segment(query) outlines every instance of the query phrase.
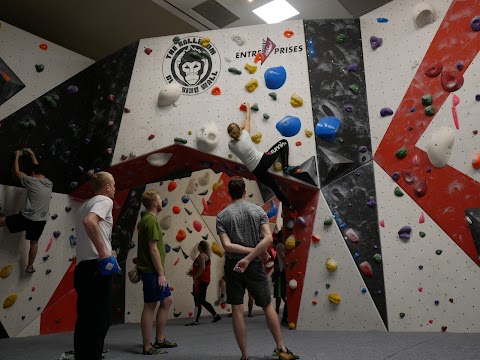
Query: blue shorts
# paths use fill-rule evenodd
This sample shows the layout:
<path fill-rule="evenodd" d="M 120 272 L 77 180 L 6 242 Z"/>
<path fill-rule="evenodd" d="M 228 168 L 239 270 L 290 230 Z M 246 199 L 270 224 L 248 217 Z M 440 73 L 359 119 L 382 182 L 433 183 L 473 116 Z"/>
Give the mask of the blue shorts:
<path fill-rule="evenodd" d="M 167 286 L 165 289 L 161 289 L 158 282 L 158 277 L 157 273 L 145 273 L 139 272 L 143 285 L 144 301 L 145 303 L 160 302 L 171 296 L 170 288 L 167 283 Z"/>

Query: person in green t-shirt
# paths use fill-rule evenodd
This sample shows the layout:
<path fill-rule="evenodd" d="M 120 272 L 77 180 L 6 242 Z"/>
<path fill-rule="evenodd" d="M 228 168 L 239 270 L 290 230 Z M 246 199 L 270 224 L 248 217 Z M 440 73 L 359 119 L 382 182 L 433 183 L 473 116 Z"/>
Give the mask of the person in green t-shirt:
<path fill-rule="evenodd" d="M 143 342 L 143 355 L 152 355 L 158 353 L 163 348 L 172 348 L 177 346 L 177 344 L 166 340 L 164 334 L 170 306 L 173 302 L 173 298 L 165 274 L 164 261 L 165 263 L 165 245 L 163 239 L 163 234 L 156 217 L 162 209 L 162 201 L 159 193 L 155 190 L 147 190 L 142 195 L 142 203 L 145 207 L 147 211 L 143 216 L 138 226 L 137 269 L 141 278 L 143 283 L 144 301 L 144 306 L 141 318 L 141 326 Z M 153 319 L 158 302 L 160 302 L 156 315 L 156 333 L 155 342 L 151 344 Z"/>

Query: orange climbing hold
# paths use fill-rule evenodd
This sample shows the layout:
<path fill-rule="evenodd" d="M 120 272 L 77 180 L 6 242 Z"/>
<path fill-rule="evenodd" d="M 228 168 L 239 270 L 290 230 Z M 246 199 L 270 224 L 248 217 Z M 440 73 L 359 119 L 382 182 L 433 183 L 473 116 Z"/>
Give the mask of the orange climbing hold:
<path fill-rule="evenodd" d="M 43 50 L 47 50 L 48 49 L 48 45 L 44 43 L 43 43 L 39 45 L 39 48 Z"/>
<path fill-rule="evenodd" d="M 258 63 L 260 61 L 262 63 L 263 63 L 265 59 L 263 54 L 260 52 L 258 52 L 255 57 L 254 62 L 254 63 Z"/>
<path fill-rule="evenodd" d="M 297 146 L 301 146 L 302 144 L 302 142 L 300 141 L 298 141 L 294 144 Z"/>
<path fill-rule="evenodd" d="M 168 191 L 171 192 L 177 188 L 177 186 L 176 182 L 172 181 L 168 184 Z"/>
<path fill-rule="evenodd" d="M 284 33 L 284 37 L 289 38 L 293 37 L 294 33 L 294 32 L 290 30 L 286 30 Z"/>
<path fill-rule="evenodd" d="M 179 229 L 176 236 L 176 240 L 180 242 L 184 240 L 186 237 L 186 233 L 183 229 Z"/>
<path fill-rule="evenodd" d="M 172 210 L 174 214 L 179 214 L 181 212 L 181 208 L 178 206 L 176 205 L 172 207 Z"/>
<path fill-rule="evenodd" d="M 314 299 L 313 301 L 312 299 L 312 304 L 315 305 L 319 304 L 318 303 L 318 301 Z"/>
<path fill-rule="evenodd" d="M 480 167 L 480 153 L 476 153 L 478 154 L 475 154 L 472 160 L 472 167 L 475 169 L 479 169 Z"/>
<path fill-rule="evenodd" d="M 217 86 L 218 87 L 214 87 L 211 92 L 212 95 L 217 96 L 221 95 L 221 89 Z"/>

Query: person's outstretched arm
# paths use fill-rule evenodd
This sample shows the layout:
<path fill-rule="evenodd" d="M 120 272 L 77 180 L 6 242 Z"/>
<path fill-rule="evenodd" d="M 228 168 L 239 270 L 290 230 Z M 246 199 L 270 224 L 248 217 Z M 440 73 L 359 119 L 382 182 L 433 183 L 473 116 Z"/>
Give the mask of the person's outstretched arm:
<path fill-rule="evenodd" d="M 15 177 L 16 177 L 19 179 L 20 179 L 25 176 L 25 174 L 19 170 L 19 157 L 23 155 L 21 154 L 24 153 L 20 150 L 15 151 L 14 169 L 13 169 Z"/>
<path fill-rule="evenodd" d="M 32 162 L 34 165 L 38 165 L 39 164 L 37 159 L 33 151 L 29 148 L 25 148 L 24 151 L 26 151 L 31 156 Z"/>
<path fill-rule="evenodd" d="M 244 104 L 246 107 L 246 119 L 242 127 L 242 129 L 246 130 L 249 134 L 251 130 L 250 117 L 251 111 L 250 106 L 248 102 L 245 102 Z"/>

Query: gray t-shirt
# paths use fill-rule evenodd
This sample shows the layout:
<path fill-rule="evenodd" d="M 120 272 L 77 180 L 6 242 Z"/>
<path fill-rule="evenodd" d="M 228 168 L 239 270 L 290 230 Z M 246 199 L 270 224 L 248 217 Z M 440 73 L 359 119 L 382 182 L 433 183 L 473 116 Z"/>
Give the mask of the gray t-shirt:
<path fill-rule="evenodd" d="M 259 206 L 246 201 L 238 201 L 231 204 L 217 215 L 216 224 L 217 235 L 218 234 L 226 233 L 233 244 L 238 244 L 247 247 L 254 248 L 261 240 L 260 225 L 268 223 L 268 218 L 264 210 Z M 241 259 L 247 255 L 243 254 L 231 253 L 227 252 L 224 256 L 228 259 Z"/>
<path fill-rule="evenodd" d="M 24 211 L 22 211 L 23 216 L 28 219 L 34 221 L 46 221 L 48 217 L 50 200 L 51 199 L 53 184 L 49 179 L 45 178 L 41 179 L 25 175 L 21 179 L 21 184 L 27 189 L 26 202 L 26 206 Z"/>

